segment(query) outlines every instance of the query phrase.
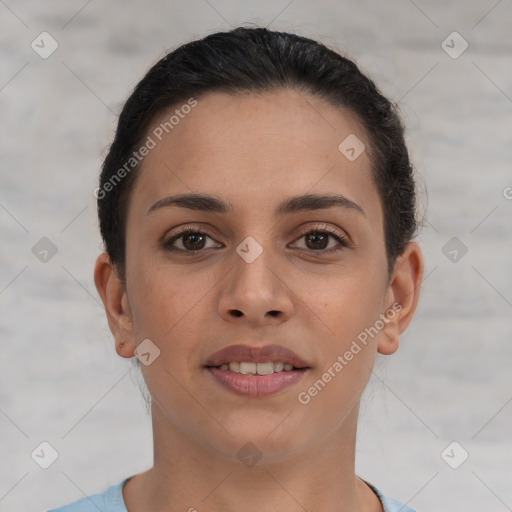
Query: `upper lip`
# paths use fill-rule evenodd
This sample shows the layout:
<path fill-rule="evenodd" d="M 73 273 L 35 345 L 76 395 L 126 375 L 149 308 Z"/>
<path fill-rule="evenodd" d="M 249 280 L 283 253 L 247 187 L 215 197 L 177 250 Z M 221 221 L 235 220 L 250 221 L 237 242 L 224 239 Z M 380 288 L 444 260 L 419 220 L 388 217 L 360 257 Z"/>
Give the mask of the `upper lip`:
<path fill-rule="evenodd" d="M 308 364 L 296 354 L 292 351 L 280 345 L 272 344 L 261 346 L 253 346 L 242 344 L 228 346 L 217 351 L 210 355 L 206 361 L 205 366 L 218 366 L 232 362 L 281 362 L 292 365 L 297 368 L 309 368 Z"/>

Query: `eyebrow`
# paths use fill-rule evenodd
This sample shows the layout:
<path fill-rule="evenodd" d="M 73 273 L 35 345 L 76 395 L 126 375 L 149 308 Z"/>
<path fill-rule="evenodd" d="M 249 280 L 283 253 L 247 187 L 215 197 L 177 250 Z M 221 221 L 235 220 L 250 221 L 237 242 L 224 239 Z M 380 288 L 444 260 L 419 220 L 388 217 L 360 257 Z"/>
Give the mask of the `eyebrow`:
<path fill-rule="evenodd" d="M 288 198 L 279 203 L 274 212 L 274 216 L 281 216 L 304 211 L 326 209 L 334 207 L 340 207 L 356 211 L 366 217 L 366 212 L 356 203 L 344 196 L 339 194 L 306 194 Z M 165 197 L 159 200 L 150 207 L 146 214 L 149 214 L 161 208 L 175 206 L 197 211 L 226 214 L 233 213 L 233 207 L 230 201 L 226 202 L 215 196 L 205 194 L 189 193 Z"/>

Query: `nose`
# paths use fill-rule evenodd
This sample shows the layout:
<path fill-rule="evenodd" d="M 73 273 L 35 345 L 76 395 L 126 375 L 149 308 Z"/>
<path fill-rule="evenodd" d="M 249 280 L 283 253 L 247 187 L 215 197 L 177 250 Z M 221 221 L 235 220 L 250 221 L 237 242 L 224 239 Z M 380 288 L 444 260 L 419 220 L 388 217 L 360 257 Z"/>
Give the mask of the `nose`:
<path fill-rule="evenodd" d="M 275 260 L 271 258 L 270 251 L 265 249 L 254 261 L 248 262 L 237 253 L 233 255 L 233 266 L 231 272 L 228 272 L 221 290 L 218 306 L 220 314 L 226 321 L 249 324 L 253 326 L 276 325 L 289 319 L 294 312 L 293 294 L 284 277 L 284 271 L 280 269 Z"/>

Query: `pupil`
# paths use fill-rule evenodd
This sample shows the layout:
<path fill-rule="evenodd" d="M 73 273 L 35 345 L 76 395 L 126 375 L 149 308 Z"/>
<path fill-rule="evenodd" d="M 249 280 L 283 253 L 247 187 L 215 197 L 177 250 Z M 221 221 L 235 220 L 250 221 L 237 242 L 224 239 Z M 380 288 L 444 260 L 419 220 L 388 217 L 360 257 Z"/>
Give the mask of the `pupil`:
<path fill-rule="evenodd" d="M 183 243 L 185 247 L 189 249 L 195 250 L 199 249 L 195 245 L 201 241 L 202 240 L 204 246 L 204 239 L 203 235 L 199 234 L 188 234 L 184 236 Z M 189 247 L 188 243 L 186 243 L 192 239 L 192 247 Z M 199 248 L 203 248 L 201 247 L 203 246 L 199 247 Z M 199 242 L 198 241 L 199 238 Z"/>
<path fill-rule="evenodd" d="M 327 236 L 324 234 L 318 233 L 316 234 L 312 234 L 308 235 L 307 240 L 312 240 L 313 238 L 313 245 L 318 245 L 319 242 L 322 246 L 320 247 L 313 247 L 316 248 L 324 249 L 327 245 L 325 242 L 327 241 Z"/>

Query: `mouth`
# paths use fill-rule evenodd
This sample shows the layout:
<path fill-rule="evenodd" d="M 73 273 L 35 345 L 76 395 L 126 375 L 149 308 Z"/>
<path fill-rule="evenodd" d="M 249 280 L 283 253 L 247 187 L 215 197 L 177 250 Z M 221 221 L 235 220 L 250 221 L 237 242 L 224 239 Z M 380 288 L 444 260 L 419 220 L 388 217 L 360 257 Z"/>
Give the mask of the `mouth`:
<path fill-rule="evenodd" d="M 224 388 L 240 395 L 255 397 L 263 397 L 276 393 L 297 383 L 311 367 L 296 354 L 282 346 L 274 345 L 269 345 L 262 347 L 253 347 L 246 345 L 233 345 L 212 354 L 204 366 L 215 382 L 219 384 Z"/>
<path fill-rule="evenodd" d="M 207 368 L 216 368 L 223 371 L 228 371 L 245 375 L 261 375 L 259 376 L 269 375 L 274 373 L 287 372 L 297 370 L 303 370 L 308 367 L 296 367 L 291 364 L 280 361 L 278 362 L 256 362 L 242 361 L 240 362 L 232 362 L 226 363 L 216 366 L 204 366 Z"/>

